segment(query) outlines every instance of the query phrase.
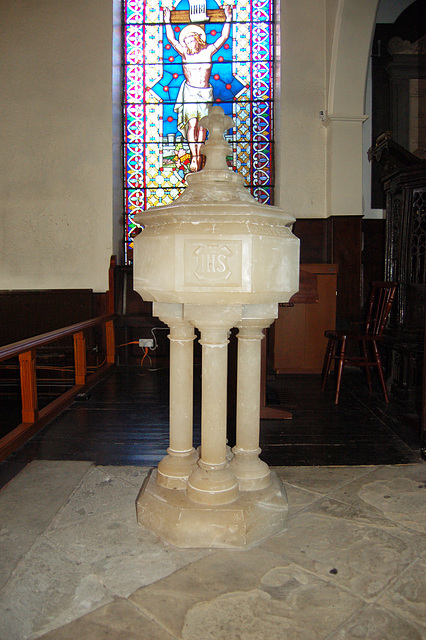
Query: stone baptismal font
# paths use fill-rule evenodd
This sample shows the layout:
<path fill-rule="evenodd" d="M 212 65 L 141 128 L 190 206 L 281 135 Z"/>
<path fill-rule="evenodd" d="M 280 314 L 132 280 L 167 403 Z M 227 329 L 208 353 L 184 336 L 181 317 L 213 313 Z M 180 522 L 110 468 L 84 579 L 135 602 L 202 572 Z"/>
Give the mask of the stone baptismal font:
<path fill-rule="evenodd" d="M 134 289 L 145 299 L 153 302 L 153 311 L 170 329 L 170 438 L 167 453 L 144 483 L 137 500 L 138 523 L 177 547 L 248 547 L 285 528 L 288 505 L 285 492 L 279 479 L 259 457 L 261 346 L 263 332 L 278 316 L 278 303 L 287 302 L 299 287 L 299 241 L 291 232 L 293 218 L 277 207 L 259 204 L 245 188 L 243 177 L 228 168 L 226 158 L 231 151 L 222 134 L 235 124 L 217 105 L 199 123 L 210 132 L 203 151 L 207 158 L 204 170 L 188 176 L 188 187 L 172 204 L 149 209 L 135 219 L 144 229 L 134 241 Z M 227 360 L 229 331 L 237 327 L 238 353 L 236 425 L 236 445 L 230 452 L 227 442 Z M 202 354 L 201 446 L 198 452 L 193 446 L 193 354 L 194 328 L 199 329 Z"/>

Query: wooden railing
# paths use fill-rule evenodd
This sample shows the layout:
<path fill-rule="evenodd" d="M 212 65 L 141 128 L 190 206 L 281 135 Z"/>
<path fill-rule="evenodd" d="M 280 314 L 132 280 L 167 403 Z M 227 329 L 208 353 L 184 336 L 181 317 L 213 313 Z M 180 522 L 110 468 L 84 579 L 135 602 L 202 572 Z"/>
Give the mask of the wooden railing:
<path fill-rule="evenodd" d="M 99 381 L 115 364 L 114 313 L 81 322 L 56 330 L 0 347 L 0 362 L 19 356 L 22 409 L 22 422 L 5 436 L 0 439 L 0 461 L 2 461 L 31 437 L 70 404 L 77 395 L 86 391 Z M 74 355 L 75 385 L 39 411 L 37 387 L 36 360 L 36 349 L 73 335 Z M 106 354 L 105 363 L 89 375 L 86 360 L 86 345 L 85 332 L 90 329 L 101 325 L 105 330 L 105 348 Z"/>

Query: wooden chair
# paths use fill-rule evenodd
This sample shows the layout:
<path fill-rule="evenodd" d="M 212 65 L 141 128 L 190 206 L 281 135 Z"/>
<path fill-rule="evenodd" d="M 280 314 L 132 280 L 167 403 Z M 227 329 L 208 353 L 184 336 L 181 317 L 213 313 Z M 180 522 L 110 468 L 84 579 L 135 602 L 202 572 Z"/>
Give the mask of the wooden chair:
<path fill-rule="evenodd" d="M 326 331 L 325 335 L 328 339 L 322 374 L 322 390 L 324 392 L 332 360 L 335 360 L 335 366 L 337 377 L 335 404 L 338 404 L 343 369 L 346 364 L 354 366 L 365 367 L 369 391 L 372 392 L 371 375 L 371 368 L 376 367 L 378 372 L 386 403 L 389 401 L 379 352 L 377 344 L 381 339 L 396 291 L 397 283 L 393 282 L 373 282 L 367 312 L 366 320 L 363 330 L 355 332 L 333 331 Z M 346 352 L 348 342 L 357 343 L 359 347 L 360 356 L 348 356 Z"/>

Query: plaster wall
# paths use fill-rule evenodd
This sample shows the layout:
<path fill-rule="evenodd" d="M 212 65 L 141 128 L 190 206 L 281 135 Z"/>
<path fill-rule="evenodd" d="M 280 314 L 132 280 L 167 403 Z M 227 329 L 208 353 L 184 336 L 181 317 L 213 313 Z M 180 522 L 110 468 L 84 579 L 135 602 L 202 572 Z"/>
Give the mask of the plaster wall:
<path fill-rule="evenodd" d="M 362 136 L 363 124 L 368 117 L 365 113 L 365 93 L 368 62 L 378 0 L 297 0 L 280 0 L 280 58 L 278 66 L 278 101 L 276 199 L 279 205 L 297 218 L 325 218 L 331 216 L 363 215 L 362 152 Z"/>
<path fill-rule="evenodd" d="M 106 291 L 109 260 L 112 250 L 112 110 L 111 87 L 112 13 L 110 3 L 103 0 L 14 0 L 0 3 L 0 72 L 2 90 L 0 96 L 2 146 L 0 160 L 0 289 L 92 288 L 96 291 Z"/>
<path fill-rule="evenodd" d="M 119 30 L 113 26 L 113 0 L 41 0 L 33 1 L 0 2 L 2 34 L 0 41 L 0 69 L 2 80 L 0 128 L 3 142 L 0 164 L 0 289 L 93 288 L 96 292 L 107 289 L 107 272 L 110 254 L 119 252 L 112 239 L 122 234 L 117 214 L 113 215 L 113 197 L 119 209 L 120 189 L 112 179 L 113 149 L 119 150 L 120 121 L 112 113 L 119 114 L 118 94 L 112 99 L 112 73 L 118 78 L 119 60 L 112 61 L 112 40 Z M 280 0 L 280 16 L 276 124 L 276 203 L 297 218 L 325 218 L 331 215 L 362 215 L 362 136 L 366 71 L 378 0 Z M 320 118 L 320 111 L 325 111 L 325 119 Z"/>
<path fill-rule="evenodd" d="M 368 66 L 377 9 L 378 0 L 339 0 L 335 3 L 328 2 L 328 25 L 326 45 L 327 75 L 327 96 L 326 117 L 323 122 L 326 129 L 326 171 L 325 175 L 326 191 L 325 207 L 327 216 L 339 216 L 360 215 L 364 214 L 363 189 L 363 147 L 362 143 L 363 127 L 368 118 L 365 101 Z M 330 23 L 334 23 L 333 30 Z"/>
<path fill-rule="evenodd" d="M 326 0 L 325 5 L 326 17 L 325 40 L 325 62 L 326 84 L 326 91 L 328 96 L 332 61 L 335 48 L 333 46 L 338 44 L 335 39 L 336 25 L 338 25 L 341 19 L 342 13 L 342 4 L 340 0 Z"/>
<path fill-rule="evenodd" d="M 325 69 L 324 50 L 325 28 L 325 6 L 323 1 L 313 0 L 280 0 L 280 40 L 281 46 L 278 77 L 278 97 L 276 131 L 276 204 L 297 218 L 325 217 L 325 150 L 326 136 L 318 114 L 325 104 Z"/>

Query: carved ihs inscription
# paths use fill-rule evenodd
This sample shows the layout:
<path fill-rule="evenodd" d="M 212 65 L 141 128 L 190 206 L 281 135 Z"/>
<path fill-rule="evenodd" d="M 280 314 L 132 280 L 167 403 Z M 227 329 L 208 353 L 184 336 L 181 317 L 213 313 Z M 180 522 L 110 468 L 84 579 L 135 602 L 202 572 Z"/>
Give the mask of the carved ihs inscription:
<path fill-rule="evenodd" d="M 231 275 L 231 271 L 228 263 L 228 259 L 232 254 L 231 250 L 226 245 L 212 244 L 207 245 L 201 245 L 194 251 L 197 261 L 197 265 L 195 271 L 195 275 L 199 281 L 206 281 L 212 283 L 226 281 Z"/>

